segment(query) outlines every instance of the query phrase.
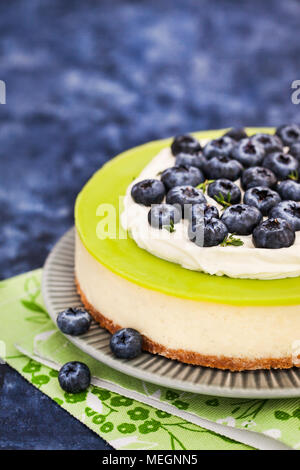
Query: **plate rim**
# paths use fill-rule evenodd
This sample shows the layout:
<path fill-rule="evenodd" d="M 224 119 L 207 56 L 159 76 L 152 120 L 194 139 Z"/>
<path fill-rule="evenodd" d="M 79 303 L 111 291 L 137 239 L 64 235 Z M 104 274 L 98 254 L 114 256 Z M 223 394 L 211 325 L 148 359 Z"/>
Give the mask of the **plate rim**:
<path fill-rule="evenodd" d="M 266 389 L 262 390 L 253 388 L 247 388 L 201 384 L 196 384 L 182 380 L 165 377 L 163 377 L 152 372 L 141 370 L 127 362 L 118 359 L 108 355 L 87 344 L 79 337 L 74 337 L 64 334 L 68 340 L 81 350 L 98 361 L 126 375 L 167 388 L 179 390 L 197 394 L 222 397 L 227 398 L 253 398 L 270 399 L 291 398 L 300 397 L 300 388 L 280 387 L 273 389 Z M 56 326 L 56 313 L 51 301 L 51 294 L 49 291 L 48 281 L 52 266 L 57 259 L 58 253 L 63 243 L 69 237 L 74 237 L 75 233 L 75 227 L 73 226 L 57 241 L 48 255 L 44 264 L 42 274 L 42 295 L 48 314 Z M 243 374 L 251 373 L 256 371 L 242 371 Z M 218 372 L 225 372 L 218 369 L 210 369 Z M 226 371 L 229 374 L 236 374 L 236 372 Z M 289 371 L 283 369 L 279 371 L 282 373 Z M 179 363 L 178 361 L 173 361 L 175 365 Z M 156 355 L 146 352 L 154 357 Z M 166 360 L 171 361 L 171 359 L 165 358 Z M 275 369 L 271 372 L 276 373 Z M 74 243 L 72 249 L 74 252 Z"/>

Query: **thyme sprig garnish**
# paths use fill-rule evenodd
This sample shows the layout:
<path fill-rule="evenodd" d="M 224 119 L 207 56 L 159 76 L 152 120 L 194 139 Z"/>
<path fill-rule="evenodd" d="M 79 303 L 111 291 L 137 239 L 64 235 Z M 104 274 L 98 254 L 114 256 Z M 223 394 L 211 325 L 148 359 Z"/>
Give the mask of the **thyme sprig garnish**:
<path fill-rule="evenodd" d="M 288 178 L 294 181 L 298 181 L 299 179 L 299 174 L 297 170 L 296 171 L 292 171 L 288 176 Z"/>
<path fill-rule="evenodd" d="M 220 245 L 220 246 L 225 247 L 229 245 L 234 246 L 240 246 L 244 245 L 244 242 L 239 238 L 235 237 L 235 234 L 230 234 L 232 235 L 227 235 L 223 241 Z"/>
<path fill-rule="evenodd" d="M 174 221 L 172 220 L 170 220 L 170 224 L 168 225 L 164 225 L 163 228 L 167 230 L 171 233 L 175 232 L 176 230 L 174 226 Z"/>
<path fill-rule="evenodd" d="M 220 192 L 219 191 L 219 196 L 216 196 L 214 197 L 217 202 L 224 207 L 222 209 L 223 211 L 226 207 L 230 207 L 232 205 L 231 200 L 231 195 L 229 191 L 226 196 L 226 197 Z"/>
<path fill-rule="evenodd" d="M 202 190 L 204 194 L 206 192 L 208 185 L 209 185 L 215 181 L 216 180 L 207 180 L 207 179 L 202 183 L 200 183 L 200 184 L 196 186 L 196 188 Z"/>

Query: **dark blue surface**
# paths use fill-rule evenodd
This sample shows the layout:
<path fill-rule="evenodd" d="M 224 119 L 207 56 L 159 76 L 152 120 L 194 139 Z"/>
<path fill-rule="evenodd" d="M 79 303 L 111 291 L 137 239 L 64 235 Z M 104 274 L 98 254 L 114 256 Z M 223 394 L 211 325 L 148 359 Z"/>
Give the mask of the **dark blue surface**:
<path fill-rule="evenodd" d="M 72 449 L 110 449 L 110 447 L 92 431 L 70 415 L 58 405 L 52 401 L 45 395 L 29 384 L 25 380 L 9 367 L 0 365 L 0 377 L 5 369 L 5 375 L 4 384 L 0 394 L 0 449 L 55 449 L 59 450 Z"/>
<path fill-rule="evenodd" d="M 7 105 L 0 105 L 0 209 L 1 231 L 0 254 L 0 277 L 4 278 L 41 266 L 51 247 L 73 222 L 73 206 L 76 195 L 86 180 L 108 159 L 125 149 L 152 139 L 161 138 L 186 131 L 242 125 L 274 125 L 299 120 L 299 106 L 291 104 L 291 82 L 300 78 L 300 3 L 295 0 L 244 1 L 228 0 L 101 1 L 11 0 L 0 4 L 0 78 L 7 84 Z M 102 441 L 8 368 L 0 400 L 0 448 L 94 448 L 101 447 Z"/>

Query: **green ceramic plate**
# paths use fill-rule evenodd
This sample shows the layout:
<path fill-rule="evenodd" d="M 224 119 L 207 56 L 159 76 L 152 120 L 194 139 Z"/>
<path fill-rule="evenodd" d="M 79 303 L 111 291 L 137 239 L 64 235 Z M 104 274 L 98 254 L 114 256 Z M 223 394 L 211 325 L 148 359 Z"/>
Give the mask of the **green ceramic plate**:
<path fill-rule="evenodd" d="M 75 219 L 78 232 L 83 243 L 92 256 L 112 271 L 125 278 L 144 287 L 156 290 L 171 295 L 196 300 L 237 305 L 291 305 L 300 303 L 300 277 L 280 280 L 272 280 L 268 281 L 233 279 L 224 276 L 220 277 L 187 270 L 175 264 L 158 258 L 139 248 L 131 238 L 124 239 L 120 238 L 100 240 L 96 233 L 96 228 L 100 218 L 96 215 L 98 205 L 104 203 L 113 204 L 116 209 L 117 217 L 117 233 L 124 233 L 119 226 L 119 196 L 124 195 L 128 186 L 153 157 L 164 147 L 170 144 L 171 139 L 152 142 L 140 146 L 123 153 L 106 164 L 87 183 L 77 198 L 75 209 Z M 214 138 L 223 134 L 224 130 L 201 132 L 194 133 L 199 139 Z M 274 132 L 269 128 L 250 128 L 248 133 L 263 132 Z"/>

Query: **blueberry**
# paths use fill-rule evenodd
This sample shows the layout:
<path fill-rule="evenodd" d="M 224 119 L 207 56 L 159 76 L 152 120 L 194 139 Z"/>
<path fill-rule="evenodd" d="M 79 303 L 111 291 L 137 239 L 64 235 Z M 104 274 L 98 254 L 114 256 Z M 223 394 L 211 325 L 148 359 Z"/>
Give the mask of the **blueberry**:
<path fill-rule="evenodd" d="M 290 146 L 297 141 L 300 140 L 300 126 L 296 124 L 293 124 L 289 125 L 283 125 L 277 128 L 276 133 L 276 134 L 282 141 L 285 146 Z"/>
<path fill-rule="evenodd" d="M 241 139 L 247 138 L 247 134 L 244 128 L 240 127 L 242 128 L 232 128 L 224 134 L 224 136 L 228 136 L 232 138 L 233 140 L 238 141 L 243 140 Z"/>
<path fill-rule="evenodd" d="M 115 356 L 119 358 L 128 359 L 132 359 L 140 355 L 142 351 L 142 337 L 140 333 L 134 329 L 130 328 L 124 328 L 119 330 L 113 334 L 110 340 L 110 347 Z"/>
<path fill-rule="evenodd" d="M 286 220 L 279 218 L 272 219 L 268 219 L 263 222 L 256 227 L 253 232 L 253 242 L 254 246 L 258 248 L 277 249 L 288 247 L 294 244 L 295 238 L 295 233 L 290 224 Z"/>
<path fill-rule="evenodd" d="M 81 362 L 73 361 L 67 363 L 63 365 L 59 372 L 58 379 L 60 385 L 62 389 L 68 393 L 79 393 L 85 391 L 89 387 L 91 380 L 91 374 L 89 369 L 87 365 Z"/>
<path fill-rule="evenodd" d="M 276 186 L 277 180 L 276 176 L 270 169 L 257 166 L 258 167 L 252 167 L 245 170 L 242 175 L 241 180 L 242 189 L 246 190 L 252 187 L 261 186 L 273 188 Z"/>
<path fill-rule="evenodd" d="M 151 226 L 155 228 L 159 228 L 160 229 L 165 226 L 171 226 L 177 223 L 181 220 L 181 209 L 169 204 L 162 204 L 158 205 L 153 205 L 148 214 L 148 221 Z"/>
<path fill-rule="evenodd" d="M 227 136 L 223 136 L 223 137 L 209 141 L 205 146 L 203 150 L 203 155 L 208 159 L 209 159 L 216 156 L 230 156 L 232 150 L 235 144 L 235 141 L 231 138 Z"/>
<path fill-rule="evenodd" d="M 208 195 L 216 200 L 222 195 L 225 199 L 228 198 L 228 202 L 230 201 L 231 204 L 238 204 L 241 200 L 241 192 L 238 186 L 231 181 L 226 179 L 220 179 L 215 181 L 208 186 Z"/>
<path fill-rule="evenodd" d="M 209 219 L 205 218 L 204 219 L 189 223 L 188 234 L 189 239 L 197 245 L 201 247 L 209 247 L 216 246 L 223 242 L 228 235 L 228 231 L 226 225 L 218 219 L 214 218 Z"/>
<path fill-rule="evenodd" d="M 75 336 L 81 335 L 85 333 L 89 330 L 92 320 L 91 316 L 84 308 L 78 307 L 80 308 L 69 308 L 59 313 L 57 317 L 57 325 L 60 330 L 64 333 L 68 335 Z"/>
<path fill-rule="evenodd" d="M 300 230 L 300 203 L 295 201 L 290 200 L 286 200 L 281 202 L 270 211 L 269 218 L 282 218 L 286 220 L 292 226 L 293 230 L 298 231 Z"/>
<path fill-rule="evenodd" d="M 205 180 L 203 173 L 198 168 L 194 167 L 179 167 L 175 166 L 165 170 L 161 175 L 161 179 L 167 189 L 170 189 L 176 186 L 180 186 L 187 185 L 196 186 L 201 183 Z"/>
<path fill-rule="evenodd" d="M 268 215 L 269 211 L 282 200 L 278 193 L 268 187 L 258 186 L 259 187 L 254 187 L 247 190 L 244 195 L 243 202 L 249 206 L 253 206 L 260 210 L 260 211 L 264 216 Z"/>
<path fill-rule="evenodd" d="M 161 203 L 165 195 L 165 188 L 164 184 L 160 181 L 155 179 L 147 179 L 141 181 L 137 183 L 132 187 L 131 194 L 132 197 L 136 203 L 145 205 L 146 206 L 151 206 L 151 204 L 156 204 Z"/>
<path fill-rule="evenodd" d="M 181 153 L 177 154 L 176 159 L 175 166 L 179 166 L 188 167 L 193 166 L 199 168 L 200 170 L 203 169 L 205 164 L 206 160 L 202 153 L 190 154 L 184 153 Z"/>
<path fill-rule="evenodd" d="M 237 161 L 225 156 L 218 156 L 214 157 L 208 161 L 205 167 L 205 173 L 209 179 L 217 179 L 224 178 L 233 181 L 237 180 L 240 176 L 243 170 L 242 165 Z"/>
<path fill-rule="evenodd" d="M 288 154 L 284 154 L 283 152 L 277 152 L 275 153 L 267 154 L 263 161 L 263 166 L 272 170 L 278 179 L 285 179 L 292 173 L 298 170 L 299 162 L 292 156 Z"/>
<path fill-rule="evenodd" d="M 176 204 L 181 207 L 184 215 L 189 209 L 189 205 L 205 203 L 206 199 L 203 193 L 200 189 L 195 188 L 192 186 L 176 186 L 170 190 L 167 194 L 166 201 L 169 204 Z"/>
<path fill-rule="evenodd" d="M 216 206 L 212 206 L 208 204 L 194 204 L 196 205 L 192 205 L 188 215 L 189 219 L 194 225 L 201 222 L 204 217 L 207 221 L 213 218 L 219 219 L 219 214 L 218 210 Z"/>
<path fill-rule="evenodd" d="M 283 150 L 283 145 L 281 140 L 278 136 L 274 135 L 261 133 L 258 133 L 250 137 L 252 141 L 261 145 L 262 145 L 266 154 L 268 153 L 277 152 L 277 151 L 282 152 Z"/>
<path fill-rule="evenodd" d="M 230 233 L 234 233 L 238 235 L 250 235 L 255 227 L 260 223 L 262 219 L 262 215 L 259 210 L 255 207 L 242 204 L 238 204 L 229 207 L 226 209 L 221 217 L 222 222 L 226 225 Z"/>
<path fill-rule="evenodd" d="M 198 140 L 194 137 L 188 134 L 184 134 L 186 135 L 180 135 L 175 137 L 171 145 L 171 150 L 173 155 L 175 156 L 181 152 L 186 153 L 192 154 L 197 153 L 202 150 L 201 146 Z"/>
<path fill-rule="evenodd" d="M 245 167 L 250 167 L 260 165 L 265 155 L 264 147 L 260 144 L 252 140 L 252 138 L 246 138 L 238 142 L 234 147 L 231 154 L 233 158 L 241 163 Z"/>
<path fill-rule="evenodd" d="M 290 149 L 289 150 L 289 154 L 296 158 L 300 163 L 300 141 L 298 141 L 291 145 Z"/>
<path fill-rule="evenodd" d="M 283 200 L 287 200 L 300 201 L 300 183 L 291 179 L 290 179 L 279 182 L 277 186 L 277 191 L 280 195 Z"/>

